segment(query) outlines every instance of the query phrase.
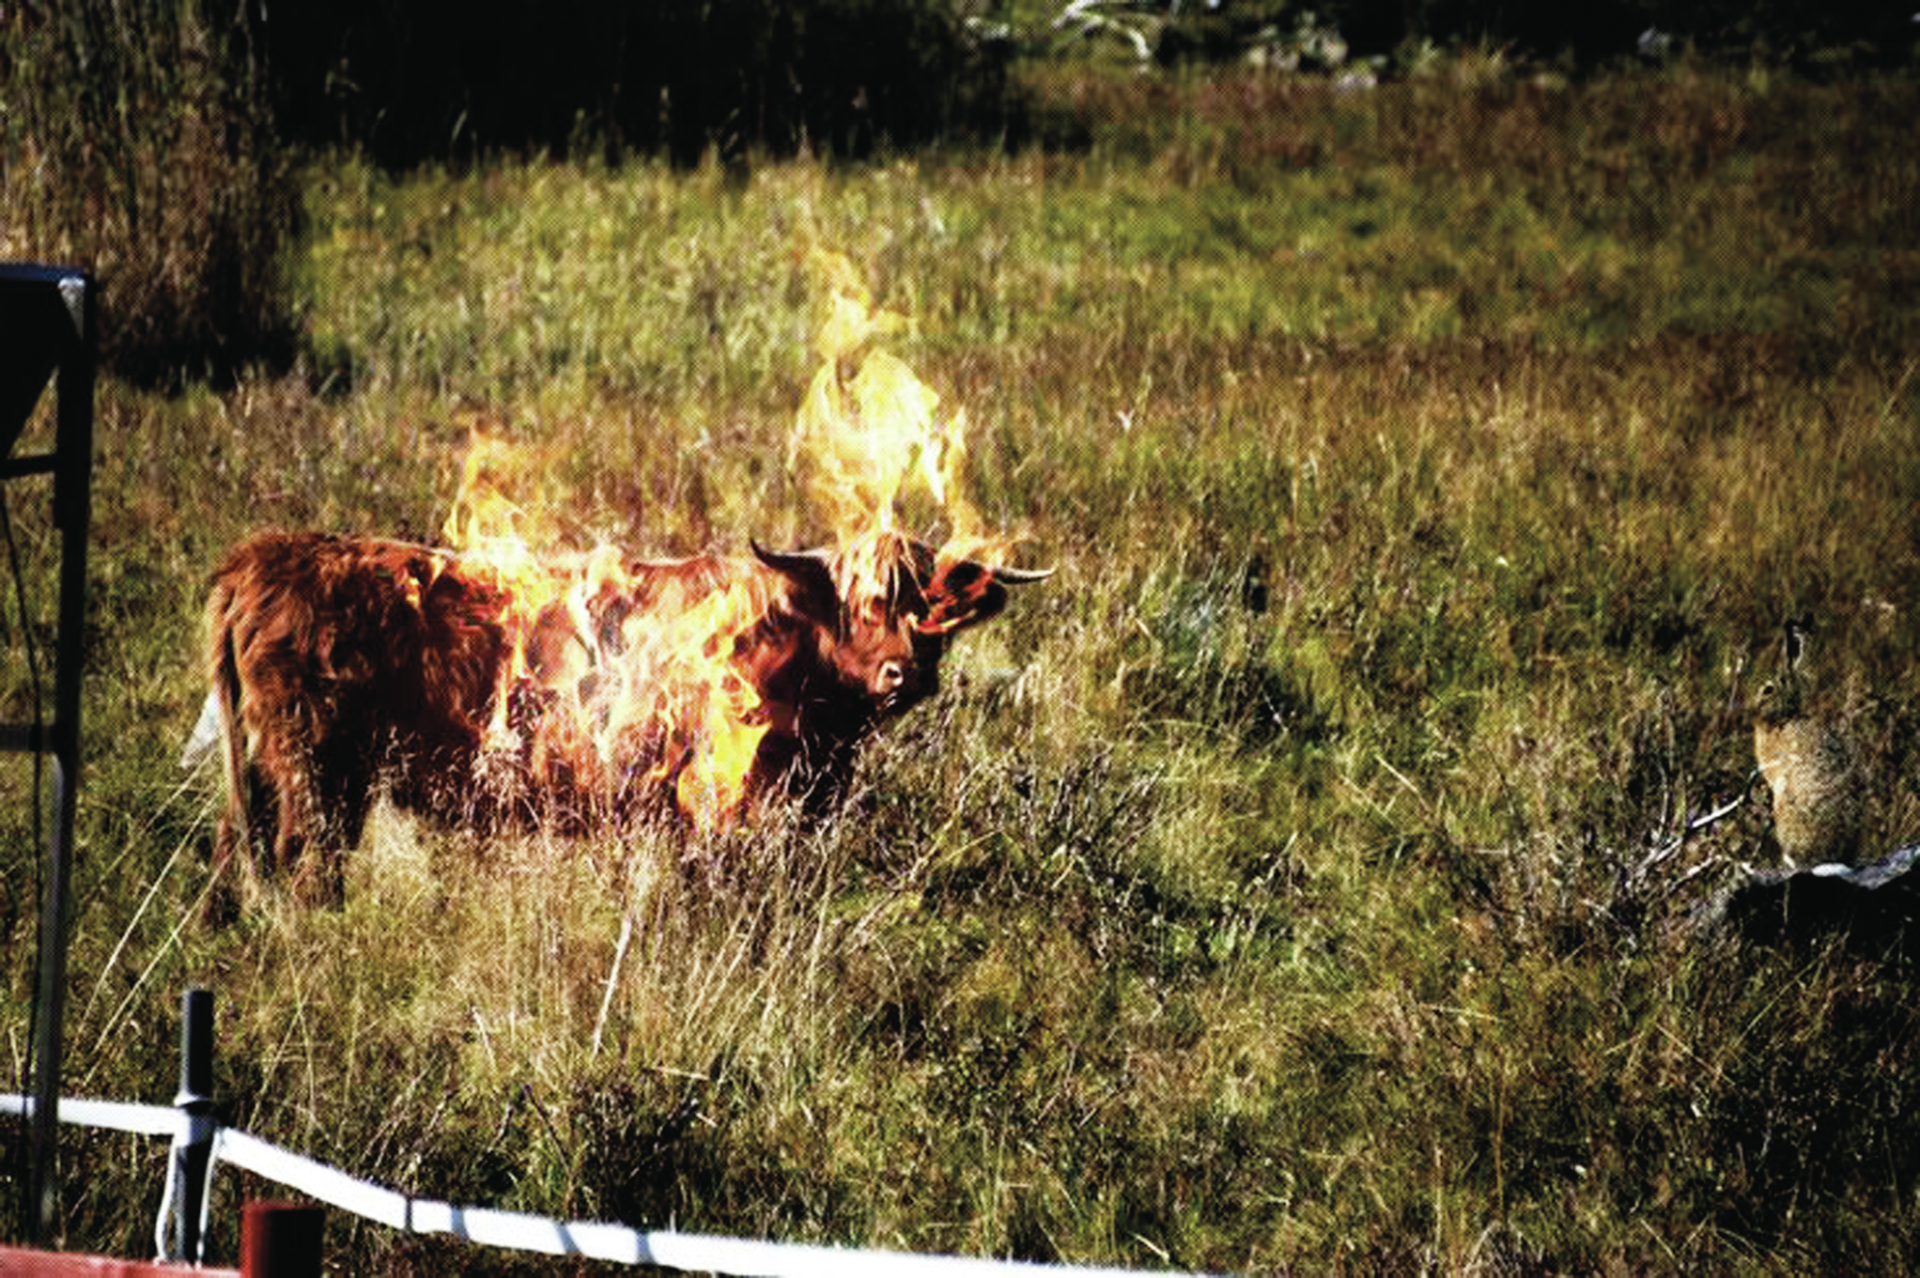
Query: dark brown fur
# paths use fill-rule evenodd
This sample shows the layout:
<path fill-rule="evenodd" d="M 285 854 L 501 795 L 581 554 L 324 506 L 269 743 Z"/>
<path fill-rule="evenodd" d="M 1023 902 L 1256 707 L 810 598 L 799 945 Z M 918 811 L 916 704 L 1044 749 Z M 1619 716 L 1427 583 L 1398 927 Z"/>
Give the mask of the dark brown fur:
<path fill-rule="evenodd" d="M 379 772 L 389 773 L 396 798 L 409 805 L 437 809 L 453 804 L 471 770 L 507 643 L 498 619 L 503 601 L 496 591 L 453 570 L 451 556 L 407 544 L 307 534 L 264 533 L 235 548 L 216 574 L 207 609 L 211 676 L 225 732 L 228 803 L 216 839 L 213 869 L 216 879 L 227 869 L 238 843 L 265 842 L 279 871 L 293 875 L 303 897 L 337 897 L 342 850 L 358 841 Z M 273 829 L 254 829 L 255 819 L 271 813 Z"/>

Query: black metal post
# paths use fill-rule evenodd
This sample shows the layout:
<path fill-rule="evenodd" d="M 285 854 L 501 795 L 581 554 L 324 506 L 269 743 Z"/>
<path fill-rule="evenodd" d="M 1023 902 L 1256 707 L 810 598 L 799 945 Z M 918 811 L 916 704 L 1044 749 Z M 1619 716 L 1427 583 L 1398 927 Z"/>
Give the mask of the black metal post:
<path fill-rule="evenodd" d="M 213 1093 L 213 993 L 206 989 L 188 989 L 183 996 L 180 1080 L 180 1090 L 173 1103 L 183 1114 L 183 1131 L 173 1145 L 170 1170 L 173 1213 L 173 1254 L 162 1258 L 200 1264 L 205 1243 L 201 1235 L 208 1167 L 215 1129 Z"/>
<path fill-rule="evenodd" d="M 55 718 L 43 741 L 28 735 L 23 748 L 52 751 L 55 763 L 41 924 L 28 1220 L 29 1240 L 43 1242 L 51 1240 L 57 1200 L 56 1144 L 66 973 L 66 932 L 76 793 L 80 768 L 80 712 L 92 447 L 93 349 L 97 307 L 96 290 L 85 272 L 31 267 L 10 269 L 7 284 L 58 299 L 58 306 L 21 305 L 5 319 L 9 337 L 23 346 L 15 384 L 7 388 L 8 407 L 28 413 L 46 376 L 36 357 L 51 352 L 58 360 L 56 448 L 50 460 L 55 479 L 54 514 L 61 541 L 58 661 L 55 678 Z M 22 465 L 8 464 L 7 474 L 34 473 L 49 459 L 29 459 Z M 21 426 L 0 421 L 9 448 Z M 72 328 L 56 337 L 63 320 Z"/>

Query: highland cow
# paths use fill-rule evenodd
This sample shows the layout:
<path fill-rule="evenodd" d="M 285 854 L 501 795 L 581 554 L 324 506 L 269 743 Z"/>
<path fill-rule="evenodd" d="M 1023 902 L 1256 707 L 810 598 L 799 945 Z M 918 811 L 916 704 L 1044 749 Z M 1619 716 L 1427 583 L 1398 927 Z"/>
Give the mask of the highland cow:
<path fill-rule="evenodd" d="M 910 539 L 883 533 L 840 552 L 773 553 L 753 545 L 753 559 L 624 560 L 609 549 L 548 566 L 566 589 L 530 608 L 510 578 L 482 559 L 399 541 L 268 531 L 236 546 L 216 573 L 206 612 L 212 693 L 189 757 L 223 740 L 227 794 L 211 867 L 218 883 L 238 853 L 265 853 L 305 900 L 338 901 L 345 853 L 358 842 L 375 795 L 383 783 L 398 808 L 484 828 L 507 816 L 586 820 L 653 807 L 701 820 L 694 780 L 718 730 L 734 728 L 748 751 L 736 784 L 720 796 L 723 817 L 769 793 L 800 793 L 816 811 L 843 788 L 859 743 L 875 726 L 934 693 L 947 637 L 1000 612 L 1008 586 L 1045 576 L 942 557 Z"/>

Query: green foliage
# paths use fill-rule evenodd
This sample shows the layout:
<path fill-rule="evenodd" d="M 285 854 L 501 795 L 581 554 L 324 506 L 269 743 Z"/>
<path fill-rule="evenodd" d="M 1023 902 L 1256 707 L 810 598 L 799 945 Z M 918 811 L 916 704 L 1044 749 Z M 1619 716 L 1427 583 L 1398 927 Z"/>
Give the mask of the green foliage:
<path fill-rule="evenodd" d="M 498 164 L 396 178 L 352 157 L 313 162 L 297 286 L 320 360 L 311 375 L 162 398 L 104 382 L 94 568 L 97 625 L 72 972 L 71 1092 L 159 1100 L 170 1091 L 177 989 L 204 980 L 219 991 L 220 1090 L 239 1126 L 365 1175 L 434 1198 L 691 1230 L 994 1255 L 1233 1270 L 1899 1271 L 1918 1240 L 1912 956 L 1711 944 L 1690 920 L 1714 890 L 1773 854 L 1759 803 L 1669 849 L 1686 817 L 1740 792 L 1753 763 L 1745 700 L 1780 617 L 1813 611 L 1870 769 L 1869 838 L 1886 849 L 1920 834 L 1915 299 L 1903 217 L 1919 182 L 1907 85 L 1754 88 L 1665 73 L 1569 88 L 1422 80 L 1357 98 L 1258 80 L 1121 83 L 1078 71 L 1042 85 L 1091 135 L 1083 154 L 849 168 L 628 165 Z M 535 502 L 576 546 L 610 538 L 639 552 L 807 543 L 823 529 L 784 459 L 816 317 L 804 250 L 841 248 L 918 331 L 898 351 L 970 421 L 968 484 L 990 523 L 1026 533 L 1018 558 L 1058 570 L 953 648 L 942 694 L 870 746 L 845 809 L 810 830 L 782 814 L 706 841 L 646 828 L 584 838 L 446 833 L 382 809 L 351 865 L 344 909 L 306 913 L 275 896 L 224 930 L 191 922 L 211 833 L 212 779 L 179 783 L 173 760 L 204 695 L 195 635 L 203 576 L 223 545 L 263 523 L 432 537 L 476 422 L 547 459 Z M 68 1244 L 141 1252 L 161 1154 L 118 1137 L 68 1144 Z M 0 1042 L 23 1042 L 32 948 L 24 769 L 5 775 Z M 439 1272 L 472 1256 L 335 1218 L 329 1252 L 354 1271 Z M 215 1250 L 232 1255 L 234 1200 L 262 1187 L 222 1174 Z M 31 569 L 47 576 L 45 523 L 20 513 Z"/>
<path fill-rule="evenodd" d="M 108 368 L 142 382 L 176 384 L 184 377 L 231 378 L 249 364 L 290 362 L 295 323 L 284 277 L 284 247 L 297 225 L 297 193 L 292 170 L 272 134 L 251 45 L 195 3 L 89 3 L 13 5 L 0 18 L 0 94 L 0 258 L 84 263 L 103 284 L 100 350 Z"/>

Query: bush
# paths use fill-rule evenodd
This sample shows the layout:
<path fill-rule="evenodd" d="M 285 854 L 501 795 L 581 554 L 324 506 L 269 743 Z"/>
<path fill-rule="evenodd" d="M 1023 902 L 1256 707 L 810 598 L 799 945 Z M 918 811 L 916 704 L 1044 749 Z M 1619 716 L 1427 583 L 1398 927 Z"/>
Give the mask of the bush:
<path fill-rule="evenodd" d="M 0 85 L 4 85 L 4 160 L 0 169 L 0 256 L 86 264 L 103 284 L 100 348 L 105 366 L 138 382 L 172 384 L 191 376 L 229 377 L 248 364 L 288 359 L 295 330 L 281 252 L 294 226 L 298 202 L 292 171 L 274 143 L 253 50 L 243 31 L 222 31 L 191 4 L 27 1 L 0 17 Z"/>

